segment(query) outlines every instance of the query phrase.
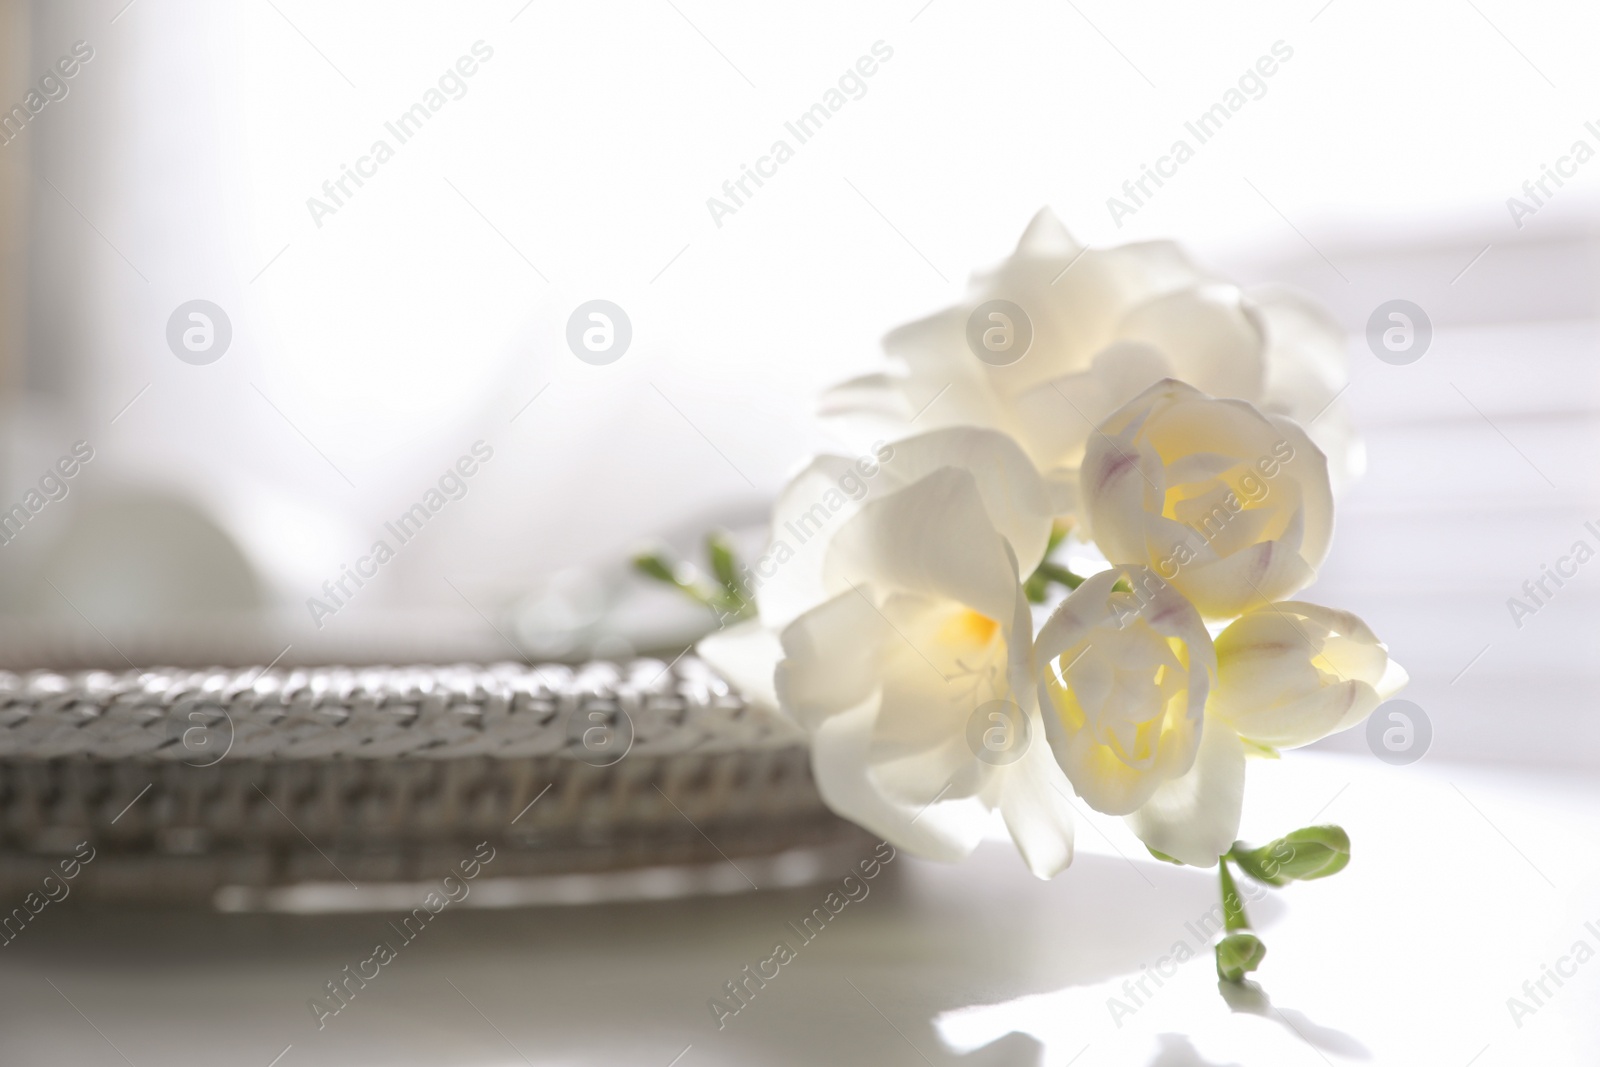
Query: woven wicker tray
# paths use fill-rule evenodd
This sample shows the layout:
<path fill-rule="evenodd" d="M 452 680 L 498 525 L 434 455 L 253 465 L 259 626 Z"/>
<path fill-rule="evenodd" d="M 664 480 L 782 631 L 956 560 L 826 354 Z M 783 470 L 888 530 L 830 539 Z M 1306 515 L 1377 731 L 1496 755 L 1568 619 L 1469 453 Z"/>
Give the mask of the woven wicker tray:
<path fill-rule="evenodd" d="M 84 900 L 211 901 L 218 893 L 315 883 L 357 886 L 436 879 L 487 841 L 497 851 L 493 876 L 532 876 L 717 863 L 870 839 L 823 807 L 811 778 L 805 744 L 790 724 L 750 708 L 703 664 L 688 656 L 673 665 L 646 659 L 623 664 L 202 670 L 0 674 L 0 893 L 28 894 L 84 841 L 95 852 L 71 887 Z"/>

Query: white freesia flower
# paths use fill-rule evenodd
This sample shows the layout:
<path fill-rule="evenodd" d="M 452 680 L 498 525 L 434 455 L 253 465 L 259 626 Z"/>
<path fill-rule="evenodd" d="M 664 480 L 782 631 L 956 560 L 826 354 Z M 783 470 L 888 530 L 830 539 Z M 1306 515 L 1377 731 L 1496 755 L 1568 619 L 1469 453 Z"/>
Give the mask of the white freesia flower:
<path fill-rule="evenodd" d="M 999 808 L 1031 871 L 1046 878 L 1066 867 L 1072 856 L 1071 811 L 1067 782 L 1043 742 L 1033 683 L 1031 617 L 1013 549 L 992 521 L 977 479 L 967 470 L 948 466 L 935 470 L 903 489 L 866 503 L 839 529 L 828 549 L 822 582 L 835 595 L 795 619 L 781 634 L 785 658 L 776 674 L 780 705 L 812 736 L 813 774 L 829 807 L 908 851 L 935 858 L 958 859 L 977 846 L 992 810 Z M 1009 735 L 993 752 L 974 740 L 1000 725 Z"/>
<path fill-rule="evenodd" d="M 914 417 L 920 427 L 966 425 L 992 427 L 1016 438 L 1056 490 L 1063 514 L 1074 511 L 1069 489 L 1094 426 L 1127 400 L 1163 377 L 1181 378 L 1213 396 L 1243 399 L 1315 427 L 1342 484 L 1359 474 L 1364 454 L 1337 399 L 1348 379 L 1344 331 L 1306 299 L 1276 289 L 1251 294 L 1200 269 L 1172 242 L 1139 243 L 1095 251 L 1079 245 L 1047 208 L 1033 219 L 1013 255 L 990 273 L 976 276 L 964 303 L 893 331 L 883 342 L 893 369 L 844 382 L 824 397 L 823 414 L 843 421 L 848 429 L 895 437 L 906 434 Z M 1005 366 L 978 357 L 969 340 L 969 322 L 982 304 L 1003 299 L 1021 308 L 1027 323 L 1011 325 L 1032 337 L 1024 355 Z"/>
<path fill-rule="evenodd" d="M 1353 614 L 1303 602 L 1283 602 L 1251 610 L 1232 623 L 1216 639 L 1220 682 L 1207 708 L 1208 717 L 1228 722 L 1253 745 L 1274 749 L 1299 747 L 1358 724 L 1406 683 L 1408 677 L 1367 625 Z"/>
<path fill-rule="evenodd" d="M 1077 792 L 1093 809 L 1112 814 L 1130 815 L 1149 802 L 1163 787 L 1189 773 L 1201 744 L 1203 712 L 1218 669 L 1211 639 L 1197 611 L 1176 590 L 1142 566 L 1123 566 L 1091 576 L 1060 605 L 1041 629 L 1034 652 L 1041 672 L 1037 683 L 1039 705 L 1052 751 Z"/>
<path fill-rule="evenodd" d="M 1109 416 L 1089 443 L 1081 474 L 1081 493 L 1090 535 L 1112 562 L 1147 565 L 1172 584 L 1208 619 L 1230 619 L 1248 608 L 1290 596 L 1311 582 L 1328 549 L 1332 531 L 1333 504 L 1324 457 L 1292 419 L 1266 415 L 1243 401 L 1213 399 L 1181 381 L 1165 380 L 1151 387 Z"/>
<path fill-rule="evenodd" d="M 1013 551 L 1025 577 L 1039 564 L 1047 546 L 1054 507 L 1037 472 L 1017 443 L 993 430 L 951 426 L 886 445 L 865 456 L 821 455 L 802 468 L 782 491 L 774 507 L 771 538 L 763 554 L 749 566 L 747 590 L 757 601 L 760 616 L 703 638 L 696 651 L 759 708 L 777 710 L 772 675 L 783 654 L 777 633 L 799 616 L 840 592 L 824 581 L 824 568 L 834 539 L 868 502 L 888 497 L 945 468 L 970 471 L 978 488 L 981 511 Z"/>

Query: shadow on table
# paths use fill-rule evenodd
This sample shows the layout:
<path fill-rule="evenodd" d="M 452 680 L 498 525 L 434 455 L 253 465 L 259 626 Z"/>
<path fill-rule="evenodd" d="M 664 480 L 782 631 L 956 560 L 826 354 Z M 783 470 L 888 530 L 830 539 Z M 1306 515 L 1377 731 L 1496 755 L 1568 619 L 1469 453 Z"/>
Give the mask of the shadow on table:
<path fill-rule="evenodd" d="M 1218 986 L 1233 1012 L 1258 1015 L 1283 1026 L 1306 1044 L 1321 1052 L 1331 1053 L 1348 1058 L 1364 1060 L 1371 1058 L 1371 1052 L 1359 1041 L 1345 1032 L 1317 1024 L 1304 1013 L 1293 1009 L 1280 1009 L 1273 1004 L 1268 994 L 1256 981 L 1246 981 L 1237 985 L 1219 981 Z"/>
<path fill-rule="evenodd" d="M 110 1043 L 133 1064 L 237 1063 L 264 1067 L 289 1044 L 279 1067 L 363 1064 L 487 1067 L 633 1063 L 666 1067 L 758 1063 L 771 1065 L 960 1063 L 972 1067 L 1037 1063 L 1041 1046 L 1022 1034 L 1005 1035 L 964 1057 L 949 1049 L 932 1023 L 939 1014 L 1136 974 L 1215 904 L 1215 882 L 1205 871 L 1084 854 L 1067 875 L 1049 883 L 1032 879 L 1009 847 L 987 844 L 967 863 L 948 867 L 900 856 L 862 890 L 839 881 L 802 889 L 669 901 L 501 910 L 445 909 L 408 940 L 399 913 L 304 916 L 62 908 L 33 924 L 0 957 L 0 1025 L 8 1064 L 25 1067 L 105 1057 Z M 1316 1047 L 1349 1054 L 1336 1035 L 1299 1018 Z M 1175 1042 L 1150 1067 L 1197 1063 Z M 1253 915 L 1265 927 L 1282 911 L 1268 900 Z M 380 942 L 391 946 L 393 959 L 369 965 Z"/>

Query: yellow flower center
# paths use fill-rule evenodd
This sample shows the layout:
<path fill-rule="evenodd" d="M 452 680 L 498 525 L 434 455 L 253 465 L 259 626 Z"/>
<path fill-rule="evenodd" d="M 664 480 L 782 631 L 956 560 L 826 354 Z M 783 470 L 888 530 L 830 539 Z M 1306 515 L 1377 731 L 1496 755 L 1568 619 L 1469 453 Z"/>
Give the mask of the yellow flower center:
<path fill-rule="evenodd" d="M 938 630 L 938 638 L 945 645 L 958 647 L 987 646 L 999 631 L 999 622 L 973 609 L 964 609 L 949 616 Z"/>

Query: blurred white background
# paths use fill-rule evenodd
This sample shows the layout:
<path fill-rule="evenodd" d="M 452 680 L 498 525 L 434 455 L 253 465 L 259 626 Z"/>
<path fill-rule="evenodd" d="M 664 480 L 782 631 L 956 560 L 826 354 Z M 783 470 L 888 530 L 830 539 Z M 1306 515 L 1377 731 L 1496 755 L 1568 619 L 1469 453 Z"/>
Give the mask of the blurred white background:
<path fill-rule="evenodd" d="M 1355 609 L 1389 642 L 1435 726 L 1432 759 L 1600 765 L 1597 562 L 1518 628 L 1505 604 L 1597 521 L 1597 161 L 1584 166 L 1519 228 L 1505 203 L 1600 121 L 1593 54 L 1600 13 L 1575 3 L 1313 1 L 1229 6 L 925 2 L 760 9 L 712 0 L 439 4 L 287 0 L 10 3 L 5 107 L 82 40 L 94 56 L 0 153 L 9 195 L 3 497 L 8 507 L 80 439 L 95 458 L 0 554 L 8 665 L 240 661 L 509 657 L 517 604 L 584 569 L 608 575 L 645 539 L 755 518 L 791 468 L 824 441 L 810 417 L 820 387 L 874 367 L 883 332 L 959 298 L 968 272 L 999 260 L 1043 204 L 1092 246 L 1171 236 L 1240 282 L 1288 281 L 1322 298 L 1350 330 L 1354 381 L 1346 397 L 1370 443 L 1370 473 L 1344 500 L 1332 559 L 1310 598 Z M 494 458 L 338 615 L 313 628 L 306 604 L 481 439 Z M 1293 56 L 1148 204 L 1117 226 L 1106 203 L 1280 41 Z M 795 157 L 719 226 L 706 205 L 880 41 L 893 55 Z M 1395 297 L 1421 304 L 1437 331 L 1424 359 L 1396 367 L 1374 359 L 1361 336 L 1372 309 Z M 615 301 L 632 319 L 632 347 L 607 367 L 576 360 L 563 340 L 568 314 L 594 297 Z M 232 346 L 210 366 L 181 363 L 166 346 L 168 316 L 194 298 L 216 302 L 232 322 Z M 404 145 L 387 129 L 475 48 L 492 52 Z M 334 213 L 315 218 L 306 204 L 383 138 L 395 151 Z"/>

